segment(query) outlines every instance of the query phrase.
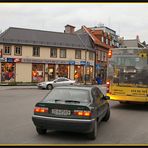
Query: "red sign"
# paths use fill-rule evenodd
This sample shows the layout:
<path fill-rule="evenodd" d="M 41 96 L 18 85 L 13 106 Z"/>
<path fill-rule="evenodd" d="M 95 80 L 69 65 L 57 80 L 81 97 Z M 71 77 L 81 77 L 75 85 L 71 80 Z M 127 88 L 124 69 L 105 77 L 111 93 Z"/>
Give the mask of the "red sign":
<path fill-rule="evenodd" d="M 21 59 L 19 58 L 14 58 L 14 62 L 16 63 L 21 62 Z"/>

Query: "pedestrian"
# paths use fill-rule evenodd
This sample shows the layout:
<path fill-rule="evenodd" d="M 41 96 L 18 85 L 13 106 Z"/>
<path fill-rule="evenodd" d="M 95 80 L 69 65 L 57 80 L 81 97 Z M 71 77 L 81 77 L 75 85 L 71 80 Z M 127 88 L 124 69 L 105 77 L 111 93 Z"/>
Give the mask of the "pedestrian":
<path fill-rule="evenodd" d="M 97 75 L 96 80 L 99 86 L 100 84 L 101 86 L 102 82 L 100 75 Z"/>

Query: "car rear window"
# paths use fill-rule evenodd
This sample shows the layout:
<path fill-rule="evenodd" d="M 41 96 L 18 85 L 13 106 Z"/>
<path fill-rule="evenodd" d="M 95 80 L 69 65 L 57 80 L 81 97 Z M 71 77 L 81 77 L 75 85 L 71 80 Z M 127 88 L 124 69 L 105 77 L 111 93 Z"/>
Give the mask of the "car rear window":
<path fill-rule="evenodd" d="M 90 102 L 89 92 L 88 90 L 78 89 L 70 89 L 60 88 L 56 88 L 54 89 L 46 96 L 44 101 L 49 101 L 52 100 L 50 101 L 58 100 L 65 101 L 69 100 L 72 101 L 87 102 L 85 103 Z"/>

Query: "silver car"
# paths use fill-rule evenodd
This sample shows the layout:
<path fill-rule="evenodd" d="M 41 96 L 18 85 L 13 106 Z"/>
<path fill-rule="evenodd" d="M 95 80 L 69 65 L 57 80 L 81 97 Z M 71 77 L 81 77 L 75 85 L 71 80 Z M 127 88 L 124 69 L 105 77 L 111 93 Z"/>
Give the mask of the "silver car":
<path fill-rule="evenodd" d="M 72 85 L 76 83 L 76 81 L 75 80 L 71 80 L 67 78 L 63 77 L 60 77 L 52 81 L 42 82 L 37 84 L 38 88 L 51 90 L 55 87 L 57 86 L 61 86 Z"/>

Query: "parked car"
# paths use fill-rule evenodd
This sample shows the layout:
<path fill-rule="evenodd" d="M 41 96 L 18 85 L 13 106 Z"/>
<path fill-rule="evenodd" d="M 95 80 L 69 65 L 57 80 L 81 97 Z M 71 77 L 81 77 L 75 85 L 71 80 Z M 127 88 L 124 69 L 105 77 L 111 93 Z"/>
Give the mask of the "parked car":
<path fill-rule="evenodd" d="M 77 82 L 75 80 L 71 80 L 67 78 L 63 77 L 60 77 L 52 81 L 42 82 L 37 84 L 38 88 L 52 90 L 54 87 L 59 86 L 72 85 Z"/>
<path fill-rule="evenodd" d="M 80 132 L 87 133 L 88 137 L 91 139 L 95 139 L 97 136 L 97 131 L 99 122 L 103 120 L 104 121 L 108 121 L 110 117 L 110 109 L 109 104 L 107 100 L 109 100 L 109 96 L 104 96 L 103 94 L 97 86 L 88 87 L 84 86 L 65 86 L 61 87 L 56 87 L 45 96 L 41 101 L 36 104 L 34 109 L 34 113 L 32 117 L 33 122 L 36 127 L 36 130 L 38 134 L 44 134 L 49 130 L 69 131 L 74 132 Z"/>

